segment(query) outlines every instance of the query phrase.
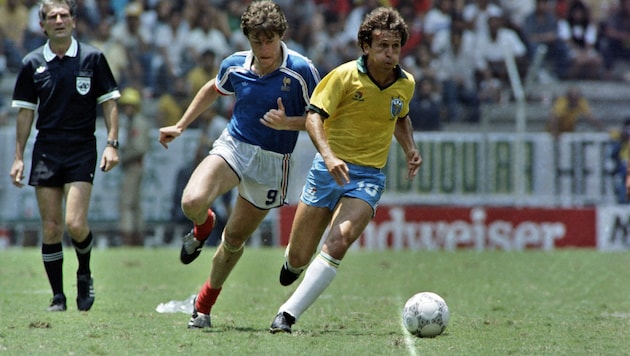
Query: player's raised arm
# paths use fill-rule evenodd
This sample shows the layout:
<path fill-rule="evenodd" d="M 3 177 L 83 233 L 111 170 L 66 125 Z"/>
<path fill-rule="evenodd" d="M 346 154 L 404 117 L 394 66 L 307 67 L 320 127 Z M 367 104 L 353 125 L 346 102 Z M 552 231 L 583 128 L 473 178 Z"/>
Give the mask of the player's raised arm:
<path fill-rule="evenodd" d="M 205 84 L 197 93 L 181 118 L 175 125 L 168 126 L 160 128 L 159 133 L 159 141 L 162 145 L 164 147 L 168 149 L 168 144 L 181 134 L 190 124 L 218 98 L 220 94 L 217 92 L 215 82 L 216 79 L 212 79 Z"/>

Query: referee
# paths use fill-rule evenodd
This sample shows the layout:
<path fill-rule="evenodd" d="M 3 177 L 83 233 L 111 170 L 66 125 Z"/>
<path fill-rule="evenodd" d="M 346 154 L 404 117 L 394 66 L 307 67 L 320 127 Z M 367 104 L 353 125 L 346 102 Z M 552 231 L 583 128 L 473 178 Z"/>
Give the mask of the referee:
<path fill-rule="evenodd" d="M 108 137 L 99 167 L 106 173 L 118 164 L 118 114 L 115 100 L 121 95 L 104 55 L 94 47 L 79 42 L 72 36 L 76 23 L 75 13 L 76 5 L 75 0 L 40 0 L 39 11 L 40 25 L 48 39 L 46 43 L 25 56 L 15 85 L 12 106 L 18 108 L 16 131 L 16 151 L 10 174 L 12 182 L 17 187 L 23 187 L 24 169 L 24 152 L 37 109 L 37 135 L 33 150 L 30 175 L 28 184 L 34 186 L 43 229 L 42 259 L 52 290 L 53 298 L 48 311 L 63 311 L 67 309 L 63 283 L 62 269 L 63 259 L 62 239 L 65 227 L 72 241 L 78 260 L 76 303 L 78 310 L 88 311 L 94 303 L 94 292 L 90 266 L 90 257 L 93 244 L 93 236 L 88 225 L 87 216 L 97 158 L 95 131 L 98 104 L 102 105 Z M 65 213 L 62 207 L 65 199 Z"/>

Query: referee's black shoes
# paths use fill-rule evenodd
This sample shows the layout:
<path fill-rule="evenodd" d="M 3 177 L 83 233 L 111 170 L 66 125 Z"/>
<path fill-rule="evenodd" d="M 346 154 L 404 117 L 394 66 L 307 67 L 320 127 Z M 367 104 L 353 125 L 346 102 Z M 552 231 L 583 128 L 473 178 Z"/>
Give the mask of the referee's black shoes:
<path fill-rule="evenodd" d="M 90 274 L 77 274 L 77 296 L 76 300 L 78 309 L 81 311 L 88 311 L 92 306 L 94 302 L 95 298 L 95 294 L 93 284 L 93 280 Z"/>
<path fill-rule="evenodd" d="M 50 305 L 47 309 L 47 311 L 66 311 L 67 308 L 66 303 L 66 298 L 64 294 L 55 294 L 52 300 Z"/>

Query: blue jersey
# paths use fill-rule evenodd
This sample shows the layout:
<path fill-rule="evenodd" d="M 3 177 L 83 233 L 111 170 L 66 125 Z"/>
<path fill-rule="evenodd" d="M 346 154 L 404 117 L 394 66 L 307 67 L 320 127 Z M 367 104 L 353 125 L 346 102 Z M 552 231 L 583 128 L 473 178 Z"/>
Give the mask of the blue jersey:
<path fill-rule="evenodd" d="M 232 116 L 228 126 L 229 133 L 238 140 L 261 147 L 263 149 L 281 154 L 292 153 L 296 144 L 299 132 L 288 130 L 276 130 L 263 125 L 259 121 L 269 110 L 278 108 L 277 98 L 281 97 L 287 116 L 303 116 L 306 112 L 310 96 L 319 80 L 319 74 L 309 59 L 294 51 L 288 49 L 285 44 L 281 43 L 283 54 L 283 62 L 278 69 L 271 73 L 261 76 L 253 72 L 251 68 L 254 58 L 252 50 L 237 52 L 222 61 L 216 80 L 216 86 L 219 92 L 224 95 L 234 95 L 236 100 Z"/>

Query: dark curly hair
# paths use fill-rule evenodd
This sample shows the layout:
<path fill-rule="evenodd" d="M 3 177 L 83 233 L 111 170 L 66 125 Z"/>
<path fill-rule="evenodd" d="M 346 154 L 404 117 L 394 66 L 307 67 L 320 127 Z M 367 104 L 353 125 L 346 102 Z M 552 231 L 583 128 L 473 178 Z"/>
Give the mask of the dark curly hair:
<path fill-rule="evenodd" d="M 403 18 L 396 9 L 388 7 L 380 7 L 375 9 L 366 15 L 358 31 L 358 45 L 362 48 L 364 44 L 371 45 L 374 30 L 395 31 L 399 33 L 401 40 L 401 46 L 404 46 L 409 36 L 407 26 Z"/>
<path fill-rule="evenodd" d="M 277 34 L 281 37 L 285 34 L 288 26 L 287 20 L 279 5 L 271 1 L 265 0 L 260 1 L 254 1 L 250 3 L 241 18 L 241 27 L 243 34 L 247 37 L 252 34 L 257 36 L 261 34 L 269 38 L 270 38 Z"/>

